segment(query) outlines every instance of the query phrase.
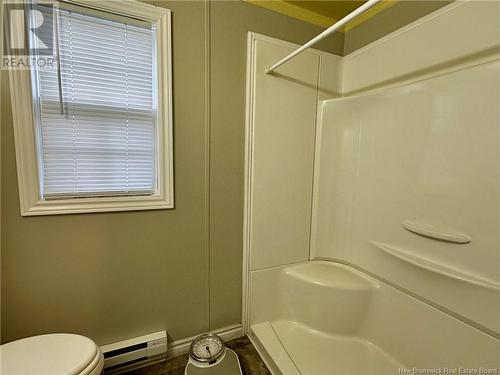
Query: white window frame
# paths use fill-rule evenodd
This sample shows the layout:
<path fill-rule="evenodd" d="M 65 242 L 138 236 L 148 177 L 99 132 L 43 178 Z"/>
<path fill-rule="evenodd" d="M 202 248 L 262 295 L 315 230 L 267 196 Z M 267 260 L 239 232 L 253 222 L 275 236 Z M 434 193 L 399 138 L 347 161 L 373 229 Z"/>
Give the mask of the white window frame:
<path fill-rule="evenodd" d="M 41 197 L 37 156 L 36 127 L 34 113 L 31 109 L 33 105 L 30 70 L 19 70 L 11 69 L 9 73 L 13 118 L 15 144 L 21 215 L 26 216 L 80 213 L 164 209 L 174 209 L 172 110 L 171 10 L 129 0 L 111 0 L 99 2 L 92 0 L 64 0 L 64 2 L 129 17 L 137 18 L 155 24 L 157 32 L 156 44 L 157 58 L 158 111 L 157 116 L 157 141 L 158 145 L 157 158 L 158 188 L 155 194 L 143 196 L 126 196 L 94 197 L 71 199 L 54 199 L 46 200 Z M 17 35 L 24 35 L 22 30 L 17 30 Z"/>

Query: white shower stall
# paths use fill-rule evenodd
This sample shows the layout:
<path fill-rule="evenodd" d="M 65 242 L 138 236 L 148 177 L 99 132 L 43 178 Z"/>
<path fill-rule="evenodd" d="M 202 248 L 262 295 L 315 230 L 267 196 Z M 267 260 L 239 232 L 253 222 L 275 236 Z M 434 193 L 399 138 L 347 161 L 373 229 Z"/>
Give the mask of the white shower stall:
<path fill-rule="evenodd" d="M 274 374 L 326 375 L 399 374 L 414 371 L 460 371 L 466 369 L 498 374 L 500 365 L 500 22 L 500 2 L 470 0 L 449 5 L 343 58 L 310 49 L 269 74 L 264 74 L 267 67 L 290 52 L 297 46 L 255 34 L 249 34 L 244 264 L 243 269 L 243 318 L 244 328 Z"/>

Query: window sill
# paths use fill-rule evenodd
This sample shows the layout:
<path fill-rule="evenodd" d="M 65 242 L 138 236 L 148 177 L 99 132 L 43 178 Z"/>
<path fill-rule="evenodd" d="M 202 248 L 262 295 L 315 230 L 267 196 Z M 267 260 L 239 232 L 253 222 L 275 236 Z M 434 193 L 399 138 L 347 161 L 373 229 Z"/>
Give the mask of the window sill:
<path fill-rule="evenodd" d="M 28 208 L 21 211 L 21 216 L 59 215 L 64 214 L 89 213 L 147 210 L 170 209 L 174 208 L 173 202 L 158 195 L 152 195 L 150 196 L 105 197 L 93 198 L 63 199 L 38 200 Z"/>

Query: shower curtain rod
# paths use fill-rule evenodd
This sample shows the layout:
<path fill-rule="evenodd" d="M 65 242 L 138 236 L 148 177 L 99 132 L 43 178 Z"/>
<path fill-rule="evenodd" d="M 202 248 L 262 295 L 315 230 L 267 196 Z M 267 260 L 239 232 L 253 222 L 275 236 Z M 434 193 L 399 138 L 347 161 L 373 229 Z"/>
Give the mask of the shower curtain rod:
<path fill-rule="evenodd" d="M 265 72 L 268 74 L 273 72 L 277 68 L 286 62 L 302 52 L 339 29 L 341 27 L 359 15 L 363 13 L 378 3 L 383 0 L 369 0 L 364 4 L 353 11 L 334 24 L 317 36 L 282 59 L 274 64 L 268 67 Z"/>

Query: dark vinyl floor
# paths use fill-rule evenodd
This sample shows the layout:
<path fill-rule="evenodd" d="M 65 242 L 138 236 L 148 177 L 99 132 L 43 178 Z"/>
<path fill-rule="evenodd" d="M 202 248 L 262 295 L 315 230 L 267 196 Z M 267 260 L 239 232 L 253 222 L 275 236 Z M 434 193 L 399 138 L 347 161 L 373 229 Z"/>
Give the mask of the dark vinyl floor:
<path fill-rule="evenodd" d="M 242 369 L 243 375 L 270 375 L 270 373 L 255 349 L 247 337 L 243 337 L 238 339 L 233 340 L 226 343 L 227 347 L 233 350 L 237 353 Z M 125 375 L 184 375 L 184 369 L 187 363 L 188 355 L 186 354 L 163 362 L 129 372 Z"/>

